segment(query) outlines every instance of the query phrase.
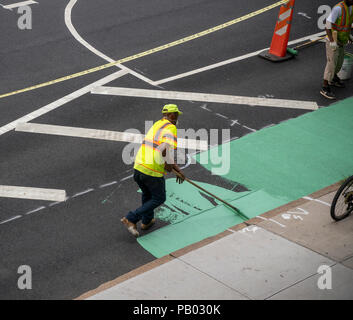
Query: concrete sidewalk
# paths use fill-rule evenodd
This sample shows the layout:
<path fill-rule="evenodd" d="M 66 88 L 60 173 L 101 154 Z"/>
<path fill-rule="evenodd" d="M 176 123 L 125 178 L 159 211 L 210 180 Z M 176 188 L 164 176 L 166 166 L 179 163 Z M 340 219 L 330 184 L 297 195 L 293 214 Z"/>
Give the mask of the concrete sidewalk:
<path fill-rule="evenodd" d="M 213 299 L 217 300 L 256 299 L 353 299 L 353 215 L 340 222 L 334 222 L 330 216 L 330 205 L 338 185 L 326 189 L 250 220 L 250 226 L 243 224 L 233 227 L 218 235 L 173 253 L 127 274 L 77 298 L 98 300 L 111 299 L 162 300 L 171 299 L 194 300 Z M 319 289 L 326 285 L 327 289 Z"/>

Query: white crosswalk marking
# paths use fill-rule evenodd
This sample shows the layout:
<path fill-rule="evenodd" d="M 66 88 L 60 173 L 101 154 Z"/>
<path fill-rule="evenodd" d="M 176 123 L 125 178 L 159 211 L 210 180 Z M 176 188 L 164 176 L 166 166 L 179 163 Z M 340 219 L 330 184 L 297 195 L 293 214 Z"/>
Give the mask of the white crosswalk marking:
<path fill-rule="evenodd" d="M 96 139 L 115 141 L 126 142 L 132 143 L 141 144 L 144 138 L 144 134 L 139 134 L 126 132 L 122 132 L 102 130 L 90 129 L 83 128 L 71 127 L 52 125 L 28 123 L 17 124 L 16 131 L 45 134 L 65 136 Z M 178 138 L 178 147 L 181 148 L 197 150 L 208 150 L 208 145 L 207 141 L 203 141 L 199 140 Z"/>
<path fill-rule="evenodd" d="M 126 88 L 120 87 L 114 87 L 100 86 L 92 89 L 90 93 L 97 94 L 108 95 L 125 96 L 151 98 L 160 99 L 169 99 L 190 101 L 209 102 L 231 104 L 255 106 L 286 108 L 313 110 L 319 109 L 316 102 L 291 100 L 276 99 L 253 97 L 235 96 L 203 93 L 183 92 L 158 90 Z"/>
<path fill-rule="evenodd" d="M 0 197 L 12 198 L 29 199 L 35 200 L 58 201 L 65 201 L 66 197 L 66 190 L 50 189 L 24 187 L 12 186 L 0 185 Z"/>

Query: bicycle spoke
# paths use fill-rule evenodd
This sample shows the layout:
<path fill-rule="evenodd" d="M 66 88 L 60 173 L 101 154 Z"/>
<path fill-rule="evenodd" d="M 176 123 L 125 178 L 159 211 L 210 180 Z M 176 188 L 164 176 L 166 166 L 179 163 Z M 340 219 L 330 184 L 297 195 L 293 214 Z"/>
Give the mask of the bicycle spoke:
<path fill-rule="evenodd" d="M 340 193 L 335 204 L 334 210 L 334 214 L 337 219 L 342 219 L 353 211 L 353 180 L 351 180 L 344 188 Z"/>

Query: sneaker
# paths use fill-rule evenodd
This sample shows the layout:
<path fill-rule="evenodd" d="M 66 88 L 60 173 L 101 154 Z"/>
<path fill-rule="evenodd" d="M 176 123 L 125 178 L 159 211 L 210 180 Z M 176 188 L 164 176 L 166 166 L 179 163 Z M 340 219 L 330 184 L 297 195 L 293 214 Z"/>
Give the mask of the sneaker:
<path fill-rule="evenodd" d="M 127 219 L 125 217 L 121 219 L 121 221 L 126 227 L 129 232 L 136 237 L 139 237 L 139 232 L 137 230 L 136 224 L 135 224 L 131 222 Z"/>
<path fill-rule="evenodd" d="M 151 223 L 146 224 L 146 225 L 142 223 L 141 225 L 141 229 L 143 230 L 147 230 L 154 225 L 155 221 L 154 217 L 150 222 Z"/>
<path fill-rule="evenodd" d="M 327 99 L 331 99 L 332 100 L 336 98 L 334 94 L 331 90 L 330 87 L 322 87 L 322 90 L 321 88 L 320 94 L 327 98 Z"/>
<path fill-rule="evenodd" d="M 330 85 L 340 88 L 345 88 L 345 85 L 337 75 L 336 74 L 331 82 L 329 82 Z"/>

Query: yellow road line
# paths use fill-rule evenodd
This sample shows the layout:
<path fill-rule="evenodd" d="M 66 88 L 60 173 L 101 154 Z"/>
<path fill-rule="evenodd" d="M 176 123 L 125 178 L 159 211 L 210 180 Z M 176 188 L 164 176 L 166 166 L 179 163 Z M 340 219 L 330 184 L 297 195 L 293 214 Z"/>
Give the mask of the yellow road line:
<path fill-rule="evenodd" d="M 288 0 L 282 0 L 266 7 L 225 23 L 203 31 L 199 33 L 186 37 L 164 45 L 130 56 L 116 61 L 93 68 L 70 75 L 53 80 L 15 91 L 0 95 L 0 99 L 3 98 L 48 86 L 71 79 L 106 69 L 116 65 L 117 64 L 121 64 L 155 53 L 187 42 L 204 36 L 228 27 L 256 16 L 266 12 L 270 10 L 283 4 L 288 2 Z"/>

